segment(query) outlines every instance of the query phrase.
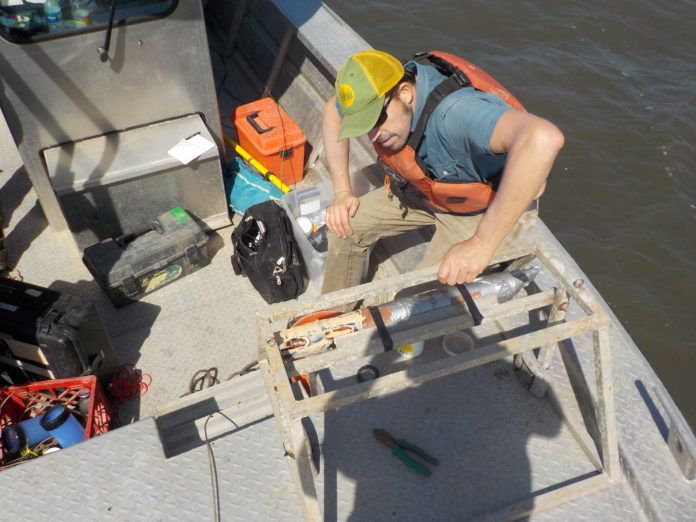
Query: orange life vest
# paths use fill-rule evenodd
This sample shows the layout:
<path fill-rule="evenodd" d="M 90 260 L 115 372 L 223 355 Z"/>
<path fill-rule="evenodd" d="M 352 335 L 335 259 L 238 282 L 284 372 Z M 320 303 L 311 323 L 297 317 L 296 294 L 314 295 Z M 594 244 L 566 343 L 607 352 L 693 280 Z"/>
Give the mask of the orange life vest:
<path fill-rule="evenodd" d="M 513 108 L 524 111 L 522 104 L 506 89 L 486 72 L 466 60 L 450 54 L 438 51 L 433 51 L 417 57 L 426 59 L 448 77 L 429 95 L 418 122 L 406 145 L 400 150 L 395 152 L 374 142 L 374 147 L 387 172 L 385 183 L 394 192 L 398 192 L 397 188 L 409 183 L 422 194 L 427 205 L 436 210 L 460 214 L 470 214 L 480 212 L 487 208 L 495 196 L 495 191 L 489 183 L 476 182 L 463 180 L 435 180 L 428 176 L 423 160 L 416 154 L 416 150 L 422 139 L 428 119 L 433 110 L 442 99 L 454 91 L 467 86 L 496 95 Z"/>

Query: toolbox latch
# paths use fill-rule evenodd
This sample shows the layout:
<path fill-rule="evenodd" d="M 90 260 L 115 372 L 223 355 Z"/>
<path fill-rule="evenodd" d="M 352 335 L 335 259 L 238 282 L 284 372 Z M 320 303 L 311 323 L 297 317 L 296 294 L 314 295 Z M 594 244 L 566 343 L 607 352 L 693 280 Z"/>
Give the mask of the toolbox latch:
<path fill-rule="evenodd" d="M 122 283 L 123 290 L 125 294 L 129 297 L 131 297 L 138 293 L 138 287 L 136 284 L 134 276 L 131 275 L 124 279 Z"/>
<path fill-rule="evenodd" d="M 187 258 L 192 265 L 197 265 L 200 261 L 200 256 L 198 247 L 192 245 L 187 247 L 185 251 Z"/>

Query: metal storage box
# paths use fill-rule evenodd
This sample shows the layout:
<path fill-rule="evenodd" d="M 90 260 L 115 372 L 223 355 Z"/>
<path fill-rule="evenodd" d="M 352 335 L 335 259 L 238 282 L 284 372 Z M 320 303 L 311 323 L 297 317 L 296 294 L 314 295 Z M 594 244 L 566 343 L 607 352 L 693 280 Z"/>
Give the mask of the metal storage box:
<path fill-rule="evenodd" d="M 108 238 L 130 233 L 141 229 L 162 213 L 176 206 L 182 206 L 212 229 L 230 224 L 218 148 L 213 147 L 185 166 L 167 152 L 181 140 L 199 134 L 214 144 L 214 140 L 200 116 L 191 115 L 184 117 L 45 149 L 43 154 L 51 181 L 67 221 L 80 250 Z"/>

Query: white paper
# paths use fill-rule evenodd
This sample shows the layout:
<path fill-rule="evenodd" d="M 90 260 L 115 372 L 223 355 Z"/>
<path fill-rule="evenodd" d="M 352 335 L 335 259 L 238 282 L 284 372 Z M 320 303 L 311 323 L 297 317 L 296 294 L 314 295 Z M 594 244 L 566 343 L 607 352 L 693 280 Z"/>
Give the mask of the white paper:
<path fill-rule="evenodd" d="M 191 137 L 180 141 L 167 152 L 167 153 L 185 165 L 195 159 L 215 146 L 214 143 L 205 138 L 199 134 L 197 134 Z"/>

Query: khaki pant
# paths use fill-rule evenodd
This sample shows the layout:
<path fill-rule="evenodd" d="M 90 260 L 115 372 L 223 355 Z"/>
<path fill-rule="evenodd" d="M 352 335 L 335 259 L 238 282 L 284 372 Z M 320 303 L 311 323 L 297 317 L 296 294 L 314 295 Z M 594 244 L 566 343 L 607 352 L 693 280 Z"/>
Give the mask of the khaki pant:
<path fill-rule="evenodd" d="M 403 206 L 397 197 L 389 198 L 385 187 L 381 187 L 360 198 L 360 205 L 356 214 L 351 220 L 352 234 L 349 238 L 341 239 L 330 231 L 328 235 L 329 246 L 323 284 L 322 293 L 326 293 L 360 284 L 370 247 L 380 238 L 394 236 L 426 225 L 435 225 L 435 233 L 418 268 L 429 266 L 438 262 L 451 246 L 468 238 L 474 234 L 483 215 L 465 216 L 423 210 Z"/>

